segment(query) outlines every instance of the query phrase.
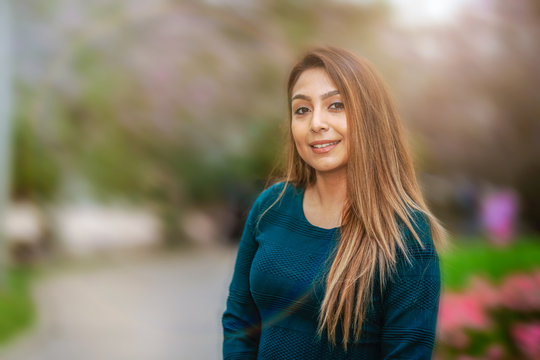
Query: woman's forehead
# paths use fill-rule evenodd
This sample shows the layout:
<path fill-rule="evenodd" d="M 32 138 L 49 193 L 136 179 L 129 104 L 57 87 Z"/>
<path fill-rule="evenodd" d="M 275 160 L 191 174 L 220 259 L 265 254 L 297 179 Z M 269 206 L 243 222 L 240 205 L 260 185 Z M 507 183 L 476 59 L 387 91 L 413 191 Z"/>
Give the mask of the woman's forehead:
<path fill-rule="evenodd" d="M 321 68 L 312 68 L 306 70 L 301 73 L 292 89 L 292 97 L 301 94 L 301 95 L 316 96 L 325 94 L 335 90 L 337 90 L 337 88 L 325 69 Z"/>

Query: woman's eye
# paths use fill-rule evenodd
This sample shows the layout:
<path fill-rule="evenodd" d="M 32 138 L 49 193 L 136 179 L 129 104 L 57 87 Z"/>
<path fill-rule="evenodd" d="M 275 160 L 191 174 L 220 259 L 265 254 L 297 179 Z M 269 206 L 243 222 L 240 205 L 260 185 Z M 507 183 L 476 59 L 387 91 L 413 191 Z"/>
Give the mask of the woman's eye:
<path fill-rule="evenodd" d="M 331 104 L 329 108 L 335 110 L 340 110 L 344 109 L 344 104 L 341 102 L 335 102 Z"/>
<path fill-rule="evenodd" d="M 306 107 L 298 107 L 300 108 L 296 109 L 294 113 L 297 115 L 302 115 L 309 111 L 310 110 Z"/>

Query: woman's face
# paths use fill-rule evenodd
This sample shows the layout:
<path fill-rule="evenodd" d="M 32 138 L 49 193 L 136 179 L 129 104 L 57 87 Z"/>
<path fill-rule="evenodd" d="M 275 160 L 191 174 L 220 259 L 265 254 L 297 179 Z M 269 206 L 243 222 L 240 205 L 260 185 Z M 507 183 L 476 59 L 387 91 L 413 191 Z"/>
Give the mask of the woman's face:
<path fill-rule="evenodd" d="M 291 128 L 297 151 L 304 161 L 319 173 L 336 173 L 345 172 L 348 158 L 348 144 L 347 121 L 343 102 L 336 86 L 323 68 L 313 68 L 304 71 L 299 77 L 292 90 L 292 113 Z"/>

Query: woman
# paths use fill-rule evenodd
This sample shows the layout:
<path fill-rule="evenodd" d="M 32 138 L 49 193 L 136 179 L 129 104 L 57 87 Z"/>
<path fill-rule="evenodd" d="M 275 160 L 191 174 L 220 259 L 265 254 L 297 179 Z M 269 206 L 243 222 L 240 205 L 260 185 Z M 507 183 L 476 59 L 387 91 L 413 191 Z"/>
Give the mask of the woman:
<path fill-rule="evenodd" d="M 259 196 L 249 214 L 241 241 L 223 320 L 224 334 L 223 359 L 430 359 L 433 348 L 440 287 L 439 259 L 433 242 L 440 244 L 445 240 L 445 231 L 426 206 L 416 180 L 411 158 L 406 147 L 400 120 L 386 88 L 376 71 L 367 61 L 341 49 L 325 47 L 310 51 L 291 71 L 288 83 L 290 147 L 285 181 L 270 187 Z"/>

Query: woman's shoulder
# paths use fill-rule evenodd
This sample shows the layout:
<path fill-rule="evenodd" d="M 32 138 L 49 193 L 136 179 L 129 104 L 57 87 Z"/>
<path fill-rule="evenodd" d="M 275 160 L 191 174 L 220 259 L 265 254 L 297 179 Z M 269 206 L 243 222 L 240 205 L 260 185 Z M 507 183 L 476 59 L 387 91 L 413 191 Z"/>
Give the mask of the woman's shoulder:
<path fill-rule="evenodd" d="M 280 181 L 271 185 L 261 192 L 255 201 L 255 205 L 261 207 L 266 208 L 273 204 L 277 200 L 281 197 L 286 198 L 299 190 L 291 184 L 284 181 Z"/>
<path fill-rule="evenodd" d="M 407 216 L 413 231 L 407 225 L 403 219 L 399 219 L 398 222 L 405 244 L 409 250 L 425 252 L 424 251 L 430 252 L 434 251 L 435 248 L 432 236 L 430 222 L 428 215 L 423 211 L 416 209 L 409 209 Z M 418 235 L 418 241 L 414 235 L 414 234 Z"/>
<path fill-rule="evenodd" d="M 287 182 L 283 181 L 280 181 L 268 186 L 265 190 L 264 189 L 258 197 L 264 199 L 271 198 L 275 200 L 287 185 L 288 186 Z"/>
<path fill-rule="evenodd" d="M 429 274 L 434 276 L 438 274 L 438 264 L 439 258 L 432 236 L 429 216 L 422 211 L 414 209 L 408 212 L 408 219 L 413 231 L 400 218 L 399 223 L 404 249 L 397 249 L 397 259 L 396 269 L 399 274 L 419 276 Z M 418 238 L 414 237 L 416 233 Z"/>

